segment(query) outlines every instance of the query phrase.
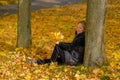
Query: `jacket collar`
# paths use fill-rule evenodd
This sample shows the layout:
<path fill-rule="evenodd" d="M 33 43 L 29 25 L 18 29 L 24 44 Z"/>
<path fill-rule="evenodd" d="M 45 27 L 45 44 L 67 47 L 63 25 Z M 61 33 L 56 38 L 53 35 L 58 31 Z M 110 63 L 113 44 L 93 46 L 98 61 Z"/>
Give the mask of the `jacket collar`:
<path fill-rule="evenodd" d="M 85 34 L 85 32 L 84 32 L 77 34 L 77 32 L 75 32 L 76 36 L 76 37 L 81 36 Z"/>

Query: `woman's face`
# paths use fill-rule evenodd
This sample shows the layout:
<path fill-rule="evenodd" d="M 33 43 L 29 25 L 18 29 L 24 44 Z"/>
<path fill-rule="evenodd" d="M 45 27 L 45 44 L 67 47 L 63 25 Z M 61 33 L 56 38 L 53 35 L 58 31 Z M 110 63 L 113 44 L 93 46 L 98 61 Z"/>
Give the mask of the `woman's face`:
<path fill-rule="evenodd" d="M 80 23 L 77 25 L 76 32 L 77 30 L 77 34 L 84 32 L 84 26 L 83 28 L 84 25 Z"/>

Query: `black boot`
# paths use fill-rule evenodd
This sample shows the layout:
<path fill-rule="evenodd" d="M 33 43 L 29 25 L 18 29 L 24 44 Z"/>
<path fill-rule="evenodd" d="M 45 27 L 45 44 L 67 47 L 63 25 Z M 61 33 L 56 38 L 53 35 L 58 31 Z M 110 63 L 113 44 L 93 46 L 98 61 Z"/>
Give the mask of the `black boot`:
<path fill-rule="evenodd" d="M 43 60 L 37 60 L 37 64 L 42 64 L 51 63 L 51 60 L 49 59 L 45 59 Z"/>
<path fill-rule="evenodd" d="M 43 60 L 39 60 L 41 59 L 37 60 L 37 64 L 39 65 L 40 64 L 45 64 L 45 61 Z"/>

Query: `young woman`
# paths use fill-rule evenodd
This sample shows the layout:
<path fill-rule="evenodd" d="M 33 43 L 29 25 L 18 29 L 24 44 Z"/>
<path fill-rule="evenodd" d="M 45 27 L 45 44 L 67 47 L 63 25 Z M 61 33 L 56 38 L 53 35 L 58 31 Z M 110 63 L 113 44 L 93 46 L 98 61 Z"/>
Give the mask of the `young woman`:
<path fill-rule="evenodd" d="M 29 62 L 33 62 L 39 64 L 44 64 L 54 62 L 58 62 L 58 64 L 62 64 L 73 65 L 82 64 L 83 62 L 84 53 L 85 41 L 85 27 L 86 23 L 83 21 L 82 21 L 78 23 L 77 26 L 75 33 L 75 37 L 71 43 L 59 42 L 57 42 L 54 48 L 52 55 L 50 59 L 38 60 L 34 60 L 26 58 L 26 61 Z"/>

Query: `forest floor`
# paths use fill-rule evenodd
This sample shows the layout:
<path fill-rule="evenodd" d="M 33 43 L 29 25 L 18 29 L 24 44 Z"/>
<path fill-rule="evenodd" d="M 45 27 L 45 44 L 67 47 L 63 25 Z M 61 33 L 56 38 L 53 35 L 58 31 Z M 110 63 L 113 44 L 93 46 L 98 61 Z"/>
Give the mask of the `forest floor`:
<path fill-rule="evenodd" d="M 66 6 L 62 6 L 58 8 L 54 7 L 55 8 L 49 8 L 36 11 L 32 13 L 32 21 L 31 19 L 32 25 L 31 23 L 32 29 L 32 46 L 29 50 L 20 48 L 16 48 L 17 34 L 17 19 L 18 19 L 16 14 L 7 16 L 1 16 L 0 19 L 0 78 L 4 80 L 120 80 L 120 27 L 120 22 L 119 24 L 120 18 L 120 4 L 119 6 L 120 1 L 116 2 L 118 3 L 114 3 L 108 4 L 107 8 L 106 25 L 105 41 L 106 49 L 106 54 L 108 62 L 101 67 L 99 68 L 89 68 L 82 66 L 84 65 L 74 66 L 70 66 L 62 65 L 60 66 L 56 64 L 58 63 L 52 63 L 49 67 L 47 64 L 43 65 L 39 65 L 26 62 L 25 59 L 26 56 L 35 59 L 41 59 L 50 58 L 53 49 L 56 41 L 58 41 L 71 42 L 74 37 L 74 33 L 76 26 L 77 22 L 82 21 L 80 20 L 85 20 L 86 16 L 86 3 L 82 3 Z M 63 38 L 64 35 L 64 40 Z"/>

